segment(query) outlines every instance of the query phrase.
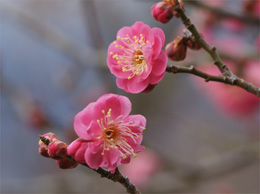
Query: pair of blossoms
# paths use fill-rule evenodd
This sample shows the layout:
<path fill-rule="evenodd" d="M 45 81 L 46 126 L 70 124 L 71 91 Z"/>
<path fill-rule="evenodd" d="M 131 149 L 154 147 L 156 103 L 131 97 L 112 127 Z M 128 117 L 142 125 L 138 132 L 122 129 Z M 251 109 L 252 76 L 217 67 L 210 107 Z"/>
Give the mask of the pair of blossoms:
<path fill-rule="evenodd" d="M 68 146 L 50 133 L 43 135 L 50 143 L 47 145 L 45 141 L 40 140 L 39 145 L 39 150 L 41 155 L 55 159 L 59 167 L 64 168 L 73 168 L 77 166 L 77 163 L 86 163 L 90 168 L 95 169 L 99 167 L 105 167 L 112 173 L 114 173 L 118 165 L 129 163 L 131 156 L 136 157 L 138 153 L 145 149 L 141 144 L 143 138 L 142 133 L 146 125 L 146 118 L 141 115 L 129 115 L 131 108 L 131 103 L 128 98 L 120 95 L 112 94 L 105 94 L 99 98 L 96 102 L 91 103 L 75 116 L 74 125 L 75 131 L 79 137 Z M 167 62 L 167 55 L 162 49 L 165 42 L 165 36 L 163 31 L 158 28 L 151 28 L 147 25 L 141 22 L 137 22 L 130 27 L 124 27 L 119 30 L 117 34 L 117 40 L 110 44 L 108 50 L 107 64 L 112 74 L 116 75 L 116 83 L 118 87 L 130 93 L 150 92 L 162 79 L 165 73 Z M 71 160 L 71 155 L 74 160 Z"/>

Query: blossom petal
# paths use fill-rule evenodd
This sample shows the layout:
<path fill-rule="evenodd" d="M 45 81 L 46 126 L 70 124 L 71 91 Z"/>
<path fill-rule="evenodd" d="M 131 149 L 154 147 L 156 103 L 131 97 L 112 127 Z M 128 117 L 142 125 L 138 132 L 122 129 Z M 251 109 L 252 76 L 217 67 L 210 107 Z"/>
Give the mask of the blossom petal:
<path fill-rule="evenodd" d="M 94 109 L 95 103 L 90 103 L 90 104 L 75 116 L 74 121 L 74 127 L 75 131 L 80 138 L 87 139 L 91 139 L 92 137 L 88 135 L 87 130 L 89 127 L 92 121 L 93 117 L 89 117 L 88 115 L 93 115 L 95 110 Z"/>
<path fill-rule="evenodd" d="M 82 139 L 79 138 L 77 139 L 70 144 L 67 149 L 67 154 L 73 156 L 73 157 L 77 162 L 81 163 L 85 163 L 85 156 L 84 156 L 86 151 L 88 142 L 87 142 Z"/>
<path fill-rule="evenodd" d="M 117 32 L 117 38 L 118 36 L 122 37 L 126 37 L 128 34 L 131 39 L 134 35 L 132 31 L 132 28 L 127 26 L 122 28 Z"/>
<path fill-rule="evenodd" d="M 157 36 L 155 36 L 153 48 L 153 53 L 152 57 L 153 59 L 157 59 L 160 53 L 161 53 L 162 48 L 161 44 L 162 46 L 162 40 Z"/>
<path fill-rule="evenodd" d="M 88 164 L 90 168 L 95 169 L 99 167 L 102 162 L 102 157 L 101 152 L 102 154 L 103 148 L 101 144 L 98 148 L 98 151 L 95 153 L 94 153 L 91 151 L 93 150 L 88 147 L 85 153 L 85 160 L 87 164 Z"/>
<path fill-rule="evenodd" d="M 146 79 L 140 82 L 137 83 L 139 84 L 136 83 L 134 79 L 132 79 L 128 80 L 127 84 L 127 88 L 129 92 L 134 93 L 139 93 L 145 90 L 146 88 L 149 84 L 149 78 Z"/>
<path fill-rule="evenodd" d="M 132 26 L 132 27 L 134 31 L 134 34 L 140 36 L 138 35 L 143 34 L 144 40 L 146 40 L 144 41 L 149 40 L 152 45 L 154 42 L 154 35 L 152 29 L 147 25 L 142 22 L 138 21 Z"/>
<path fill-rule="evenodd" d="M 140 129 L 139 133 L 140 132 L 143 130 L 142 127 L 144 128 L 146 125 L 146 118 L 142 115 L 129 115 L 125 120 L 125 122 L 134 122 L 135 125 L 139 127 L 138 128 Z"/>
<path fill-rule="evenodd" d="M 168 60 L 166 55 L 164 51 L 161 51 L 161 52 L 158 58 L 154 61 L 152 61 L 152 67 L 153 65 L 152 73 L 155 75 L 159 75 L 164 74 L 164 73 L 166 70 L 167 62 Z"/>
<path fill-rule="evenodd" d="M 121 115 L 123 115 L 123 118 L 129 115 L 129 114 L 131 110 L 131 106 L 132 106 L 130 101 L 127 97 L 119 95 L 113 94 L 105 94 L 97 100 L 96 109 L 97 113 L 98 111 L 101 115 L 101 110 L 105 110 L 105 112 L 108 112 L 109 109 L 112 109 L 111 119 L 114 119 Z M 103 116 L 99 117 L 102 118 Z"/>
<path fill-rule="evenodd" d="M 118 64 L 116 59 L 112 57 L 114 56 L 112 55 L 115 54 L 124 54 L 121 52 L 123 52 L 122 50 L 114 48 L 115 46 L 112 42 L 109 46 L 108 51 L 107 64 L 109 68 L 111 73 L 117 77 L 121 78 L 125 78 L 127 79 L 130 75 L 131 77 L 132 72 L 124 72 L 122 71 L 122 67 Z M 110 55 L 111 51 L 113 54 L 111 54 Z"/>
<path fill-rule="evenodd" d="M 163 31 L 159 28 L 155 27 L 156 28 L 152 28 L 152 30 L 155 36 L 159 37 L 161 41 L 161 48 L 162 48 L 165 42 L 165 35 Z"/>
<path fill-rule="evenodd" d="M 157 76 L 157 75 L 152 74 L 149 78 L 150 78 L 149 82 L 151 85 L 155 85 L 161 81 L 165 74 L 165 73 L 162 74 Z"/>
<path fill-rule="evenodd" d="M 118 87 L 118 88 L 122 89 L 129 93 L 131 92 L 127 89 L 127 85 L 128 79 L 124 79 L 118 78 L 116 79 L 116 83 Z"/>
<path fill-rule="evenodd" d="M 122 159 L 121 162 L 122 164 L 126 164 L 130 162 L 131 158 L 130 156 L 126 156 L 128 157 L 126 159 Z"/>

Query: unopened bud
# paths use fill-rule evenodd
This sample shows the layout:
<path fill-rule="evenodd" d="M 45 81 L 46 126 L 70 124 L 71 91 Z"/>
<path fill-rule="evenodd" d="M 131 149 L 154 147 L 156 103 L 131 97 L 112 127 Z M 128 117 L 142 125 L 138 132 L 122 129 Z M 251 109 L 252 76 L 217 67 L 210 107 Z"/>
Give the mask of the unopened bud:
<path fill-rule="evenodd" d="M 48 153 L 50 157 L 54 159 L 59 160 L 63 158 L 67 155 L 67 144 L 61 141 L 53 141 L 55 142 L 51 142 L 48 147 Z"/>
<path fill-rule="evenodd" d="M 78 163 L 73 161 L 66 158 L 62 158 L 64 159 L 58 160 L 56 162 L 57 166 L 62 169 L 70 169 L 75 168 L 78 164 Z"/>
<path fill-rule="evenodd" d="M 156 3 L 152 8 L 152 14 L 154 18 L 158 21 L 163 23 L 167 23 L 173 16 L 173 10 L 174 12 L 173 8 L 171 4 L 163 1 Z"/>
<path fill-rule="evenodd" d="M 48 147 L 45 143 L 40 140 L 39 141 L 39 152 L 42 156 L 47 157 L 49 157 L 48 151 Z"/>
<path fill-rule="evenodd" d="M 187 46 L 186 43 L 187 39 L 184 37 L 177 37 L 175 40 L 168 44 L 167 44 L 165 49 L 168 57 L 172 60 L 175 61 L 180 61 L 185 59 L 187 50 Z"/>
<path fill-rule="evenodd" d="M 187 40 L 187 43 L 186 43 L 189 48 L 193 50 L 199 50 L 201 47 L 201 45 L 198 41 L 197 42 L 193 36 Z"/>
<path fill-rule="evenodd" d="M 60 140 L 54 133 L 48 132 L 50 133 L 47 133 L 43 135 L 42 136 L 49 140 L 49 142 L 57 141 L 61 141 Z"/>

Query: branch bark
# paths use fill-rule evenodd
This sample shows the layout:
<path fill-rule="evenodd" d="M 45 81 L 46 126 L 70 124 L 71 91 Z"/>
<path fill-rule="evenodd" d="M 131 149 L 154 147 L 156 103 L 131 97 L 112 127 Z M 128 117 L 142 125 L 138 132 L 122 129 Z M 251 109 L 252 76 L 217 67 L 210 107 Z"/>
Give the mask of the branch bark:
<path fill-rule="evenodd" d="M 249 83 L 233 74 L 229 69 L 223 62 L 219 56 L 217 52 L 215 47 L 210 46 L 201 36 L 195 26 L 191 21 L 186 15 L 182 9 L 178 1 L 179 0 L 174 0 L 176 4 L 175 9 L 175 11 L 179 13 L 180 17 L 182 20 L 182 22 L 185 26 L 192 34 L 196 40 L 197 41 L 201 44 L 202 48 L 209 54 L 214 61 L 214 63 L 218 68 L 224 77 L 225 81 L 220 81 L 227 84 L 228 84 L 237 86 L 259 97 L 260 97 L 260 88 L 259 88 L 255 86 L 251 83 Z M 195 75 L 197 74 L 190 72 Z M 213 80 L 216 81 L 218 80 Z"/>
<path fill-rule="evenodd" d="M 206 82 L 211 81 L 221 82 L 224 83 L 228 83 L 225 78 L 226 77 L 220 76 L 215 76 L 208 74 L 205 73 L 196 69 L 194 66 L 185 67 L 173 65 L 172 66 L 168 66 L 166 69 L 167 72 L 170 72 L 175 74 L 178 73 L 187 73 L 192 74 L 205 79 Z"/>

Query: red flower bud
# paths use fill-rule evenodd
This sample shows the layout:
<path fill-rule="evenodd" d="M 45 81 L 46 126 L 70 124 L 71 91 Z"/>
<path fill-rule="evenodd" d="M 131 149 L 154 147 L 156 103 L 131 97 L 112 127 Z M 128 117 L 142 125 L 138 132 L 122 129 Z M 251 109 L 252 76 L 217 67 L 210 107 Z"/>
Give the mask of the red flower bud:
<path fill-rule="evenodd" d="M 66 158 L 62 158 L 64 159 L 58 160 L 56 162 L 57 166 L 62 169 L 70 169 L 74 168 L 79 164 L 76 162 L 74 162 Z"/>
<path fill-rule="evenodd" d="M 39 141 L 39 152 L 42 156 L 47 157 L 49 157 L 48 151 L 48 147 L 45 143 L 40 140 Z"/>
<path fill-rule="evenodd" d="M 187 44 L 188 47 L 193 50 L 199 50 L 201 48 L 201 44 L 197 41 L 193 38 L 195 37 L 192 37 L 188 39 L 186 44 Z"/>
<path fill-rule="evenodd" d="M 47 138 L 50 142 L 56 141 L 59 141 L 60 139 L 53 133 L 50 132 L 43 135 L 46 139 Z"/>
<path fill-rule="evenodd" d="M 48 153 L 50 157 L 54 159 L 59 160 L 63 158 L 67 155 L 67 144 L 61 141 L 53 141 L 55 142 L 51 142 L 48 147 Z"/>
<path fill-rule="evenodd" d="M 184 37 L 177 37 L 175 40 L 168 44 L 167 44 L 165 49 L 168 57 L 172 60 L 175 61 L 180 61 L 185 59 L 187 50 L 187 44 L 186 46 L 187 39 Z"/>
<path fill-rule="evenodd" d="M 173 10 L 174 12 L 173 8 L 171 4 L 163 1 L 156 3 L 152 8 L 152 14 L 154 18 L 158 21 L 163 23 L 167 23 L 173 16 Z"/>

